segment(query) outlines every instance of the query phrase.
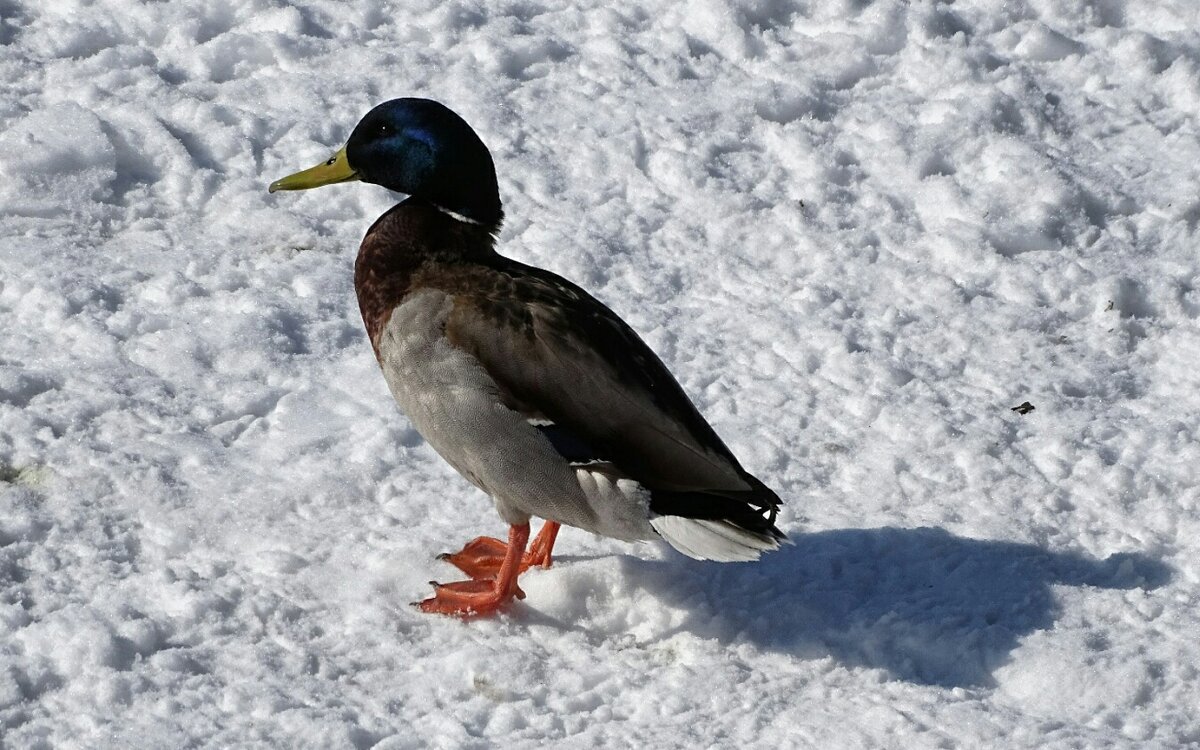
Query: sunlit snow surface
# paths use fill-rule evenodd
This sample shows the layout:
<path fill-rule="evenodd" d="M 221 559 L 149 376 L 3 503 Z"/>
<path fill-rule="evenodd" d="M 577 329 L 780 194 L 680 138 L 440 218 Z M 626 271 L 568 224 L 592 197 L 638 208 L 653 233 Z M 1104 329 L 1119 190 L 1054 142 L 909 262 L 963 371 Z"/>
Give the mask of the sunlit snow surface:
<path fill-rule="evenodd" d="M 1194 0 L 731 1 L 591 3 L 337 0 L 205 0 L 194 2 L 0 0 L 0 745 L 13 748 L 368 747 L 1173 747 L 1200 741 L 1200 24 Z M 658 544 L 628 545 L 565 529 L 555 567 L 522 578 L 527 597 L 502 618 L 468 624 L 420 614 L 408 605 L 457 573 L 433 555 L 503 528 L 488 501 L 424 445 L 392 403 L 362 331 L 350 277 L 360 235 L 397 197 L 368 184 L 268 196 L 267 182 L 327 157 L 372 104 L 405 94 L 437 98 L 465 116 L 495 153 L 507 215 L 502 252 L 571 277 L 621 313 L 659 353 L 744 464 L 786 498 L 780 524 L 795 543 L 755 564 L 696 563 Z"/>

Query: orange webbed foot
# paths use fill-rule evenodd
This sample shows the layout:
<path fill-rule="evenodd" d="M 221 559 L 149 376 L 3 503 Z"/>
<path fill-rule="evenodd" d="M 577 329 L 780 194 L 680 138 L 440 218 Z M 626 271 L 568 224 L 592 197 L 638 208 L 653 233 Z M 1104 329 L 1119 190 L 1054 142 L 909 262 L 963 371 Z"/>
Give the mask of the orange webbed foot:
<path fill-rule="evenodd" d="M 507 591 L 498 591 L 495 580 L 468 580 L 443 584 L 431 582 L 435 590 L 434 596 L 418 603 L 418 608 L 427 613 L 459 616 L 465 618 L 489 615 L 497 612 L 514 599 L 525 599 L 525 593 L 515 584 Z"/>
<path fill-rule="evenodd" d="M 491 579 L 479 579 L 443 584 L 433 583 L 435 590 L 434 596 L 421 602 L 417 605 L 423 612 L 452 615 L 466 618 L 490 614 L 498 611 L 514 599 L 522 599 L 526 596 L 517 584 L 517 578 L 521 570 L 526 545 L 529 535 L 529 524 L 510 526 L 509 541 L 495 577 Z M 491 546 L 486 537 L 474 541 L 464 548 L 464 552 L 481 541 L 483 547 Z"/>
<path fill-rule="evenodd" d="M 476 581 L 483 581 L 495 578 L 499 571 L 507 551 L 507 545 L 500 540 L 492 537 L 480 537 L 468 542 L 458 553 L 445 553 L 438 555 L 438 559 L 448 562 Z"/>
<path fill-rule="evenodd" d="M 491 537 L 479 537 L 468 543 L 458 553 L 443 553 L 437 558 L 452 564 L 474 580 L 481 581 L 492 579 L 498 575 L 509 546 L 499 539 Z M 528 552 L 523 555 L 519 572 L 524 572 L 532 567 L 550 568 L 552 561 L 551 553 L 560 526 L 557 522 L 547 521 L 531 545 Z"/>

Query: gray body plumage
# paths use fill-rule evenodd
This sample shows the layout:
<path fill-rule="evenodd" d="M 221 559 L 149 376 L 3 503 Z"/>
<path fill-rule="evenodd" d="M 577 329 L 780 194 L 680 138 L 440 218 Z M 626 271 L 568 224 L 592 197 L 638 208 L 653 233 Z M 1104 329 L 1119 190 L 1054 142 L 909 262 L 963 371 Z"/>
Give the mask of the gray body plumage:
<path fill-rule="evenodd" d="M 609 473 L 571 466 L 525 416 L 502 405 L 496 382 L 475 358 L 451 344 L 444 331 L 454 305 L 453 297 L 431 288 L 411 294 L 392 313 L 379 341 L 380 363 L 391 392 L 410 421 L 435 450 L 462 475 L 493 498 L 499 515 L 509 524 L 527 523 L 532 515 L 607 536 L 629 541 L 656 537 L 649 520 L 648 495 L 635 481 L 614 479 Z"/>

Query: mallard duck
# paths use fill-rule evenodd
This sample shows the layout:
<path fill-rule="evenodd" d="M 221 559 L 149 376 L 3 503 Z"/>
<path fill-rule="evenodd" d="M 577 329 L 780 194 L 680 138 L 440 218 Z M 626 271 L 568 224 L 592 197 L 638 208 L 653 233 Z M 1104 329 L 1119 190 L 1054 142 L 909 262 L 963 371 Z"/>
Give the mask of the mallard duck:
<path fill-rule="evenodd" d="M 507 541 L 482 536 L 444 559 L 459 568 L 470 580 L 435 585 L 434 595 L 417 605 L 426 612 L 467 616 L 491 613 L 524 594 L 517 585 L 518 574 L 532 566 L 548 567 L 560 523 L 624 541 L 662 538 L 685 555 L 701 560 L 750 561 L 779 546 L 785 535 L 775 526 L 780 498 L 741 466 L 649 346 L 614 312 L 579 287 L 556 274 L 503 257 L 494 249 L 503 214 L 493 160 L 485 144 L 462 118 L 436 101 L 404 97 L 378 105 L 356 125 L 345 146 L 321 164 L 271 183 L 269 191 L 299 190 L 354 180 L 377 184 L 409 196 L 375 221 L 362 240 L 355 266 L 355 288 L 368 337 L 392 395 L 418 432 L 455 469 L 493 499 L 498 514 L 509 527 Z M 531 517 L 546 521 L 527 552 Z"/>

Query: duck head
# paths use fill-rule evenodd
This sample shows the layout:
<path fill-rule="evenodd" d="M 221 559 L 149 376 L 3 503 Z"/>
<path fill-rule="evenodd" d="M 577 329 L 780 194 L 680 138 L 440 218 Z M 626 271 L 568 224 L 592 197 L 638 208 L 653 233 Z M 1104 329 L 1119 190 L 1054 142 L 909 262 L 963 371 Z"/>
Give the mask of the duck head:
<path fill-rule="evenodd" d="M 493 161 L 487 148 L 469 125 L 453 111 L 438 102 L 416 98 L 400 98 L 378 105 L 365 115 L 352 132 L 345 146 L 321 164 L 273 182 L 268 191 L 307 189 L 335 183 L 357 180 L 376 184 L 430 203 L 463 219 L 489 227 L 498 227 L 503 217 Z"/>

